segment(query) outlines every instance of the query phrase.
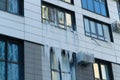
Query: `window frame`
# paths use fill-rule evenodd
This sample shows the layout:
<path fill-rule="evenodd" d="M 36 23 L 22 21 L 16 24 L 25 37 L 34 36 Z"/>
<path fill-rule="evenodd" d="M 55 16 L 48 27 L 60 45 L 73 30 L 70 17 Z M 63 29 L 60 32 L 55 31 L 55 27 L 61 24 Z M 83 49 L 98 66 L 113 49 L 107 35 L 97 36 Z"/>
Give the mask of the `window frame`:
<path fill-rule="evenodd" d="M 66 0 L 59 0 L 61 1 L 69 4 L 74 5 L 74 0 L 70 0 L 70 3 L 65 1 Z"/>
<path fill-rule="evenodd" d="M 103 29 L 104 25 L 106 25 L 108 26 L 108 31 L 110 40 L 109 41 L 113 42 L 114 42 L 113 37 L 112 29 L 110 25 L 111 24 L 108 24 L 98 20 L 85 16 L 83 16 L 83 20 L 84 28 L 85 36 L 91 37 L 102 41 L 109 42 L 107 41 L 109 40 L 106 40 L 104 32 L 104 27 Z M 90 21 L 93 21 L 95 24 L 96 30 L 96 34 L 95 34 L 97 37 L 94 37 L 90 34 L 92 34 L 91 31 Z M 89 23 L 89 28 L 90 30 L 89 34 L 91 35 L 86 35 L 85 24 L 85 19 L 87 19 Z M 97 26 L 98 28 L 97 23 L 101 24 L 102 26 L 102 28 L 103 36 L 101 36 L 98 34 L 98 30 Z M 99 37 L 103 37 L 104 39 L 97 38 Z M 87 33 L 88 33 L 88 32 L 87 31 Z"/>
<path fill-rule="evenodd" d="M 100 1 L 99 4 L 100 10 L 100 14 L 95 11 L 95 5 L 94 0 L 92 0 L 93 4 L 93 8 L 94 10 L 93 11 L 88 9 L 88 0 L 84 0 L 86 1 L 85 4 L 86 2 L 86 7 L 85 9 L 82 3 L 83 3 L 83 0 L 81 0 L 82 9 L 89 11 L 102 16 L 109 18 L 110 16 L 109 17 L 109 12 L 107 0 L 105 0 L 105 4 L 106 12 L 106 16 L 104 15 L 102 15 L 101 6 L 100 5 Z M 102 2 L 101 4 L 103 4 Z M 97 1 L 97 2 L 98 2 L 99 1 Z M 95 0 L 95 1 L 96 1 L 96 0 Z"/>
<path fill-rule="evenodd" d="M 72 31 L 76 31 L 78 29 L 76 28 L 76 20 L 75 20 L 75 14 L 74 11 L 73 11 L 55 5 L 44 1 L 42 1 L 41 9 L 42 8 L 42 6 L 46 6 L 50 8 L 56 9 L 54 10 L 55 11 L 55 17 L 57 18 L 54 20 L 55 22 L 51 21 L 51 20 L 46 20 L 48 23 L 51 23 L 52 22 L 54 26 L 61 28 L 61 29 L 65 29 L 66 30 L 68 27 L 73 30 Z M 59 25 L 61 25 L 61 24 L 59 24 L 59 21 L 58 21 L 58 11 L 60 11 L 64 13 L 64 21 L 65 21 L 64 23 L 64 25 L 63 24 L 64 28 L 59 26 Z M 67 23 L 66 23 L 67 21 L 66 21 L 67 19 L 66 19 L 66 13 L 70 14 L 70 15 L 73 15 L 71 16 L 71 21 L 72 23 L 71 23 L 71 26 L 67 26 Z M 43 16 L 42 16 L 43 15 L 43 11 L 41 15 L 42 23 L 44 23 L 44 21 L 43 20 L 45 20 L 45 19 L 43 19 Z M 42 9 L 41 10 L 42 11 Z M 56 21 L 55 20 L 56 20 Z"/>
<path fill-rule="evenodd" d="M 24 0 L 18 0 L 18 3 L 17 1 L 18 5 L 18 13 L 15 13 L 8 10 L 8 4 L 9 6 L 8 1 L 9 0 L 5 0 L 5 10 L 1 9 L 0 10 L 3 11 L 13 14 L 20 16 L 24 16 Z"/>
<path fill-rule="evenodd" d="M 8 80 L 8 65 L 9 63 L 13 64 L 17 64 L 18 66 L 18 71 L 19 73 L 18 74 L 19 80 L 24 80 L 24 47 L 23 46 L 24 44 L 22 40 L 10 37 L 2 35 L 0 35 L 0 41 L 4 41 L 5 43 L 5 59 L 4 60 L 0 59 L 0 62 L 4 62 L 5 64 L 5 68 L 4 66 L 5 70 L 5 80 Z M 16 44 L 18 47 L 18 61 L 17 62 L 8 60 L 8 45 L 9 43 Z"/>
<path fill-rule="evenodd" d="M 102 80 L 102 72 L 101 65 L 106 65 L 107 67 L 109 80 L 114 80 L 113 73 L 112 65 L 111 62 L 105 61 L 106 60 L 96 59 L 95 57 L 95 63 L 98 64 L 99 75 L 101 80 Z M 94 79 L 95 79 L 94 67 L 94 63 L 93 65 L 93 69 Z"/>

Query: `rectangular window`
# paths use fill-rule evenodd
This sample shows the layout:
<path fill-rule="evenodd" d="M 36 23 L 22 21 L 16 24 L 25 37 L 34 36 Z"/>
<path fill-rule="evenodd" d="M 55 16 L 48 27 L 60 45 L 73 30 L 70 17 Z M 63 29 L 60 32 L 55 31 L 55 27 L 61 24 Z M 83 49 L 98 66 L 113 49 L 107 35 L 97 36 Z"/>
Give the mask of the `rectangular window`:
<path fill-rule="evenodd" d="M 70 4 L 74 4 L 74 0 L 60 0 Z"/>
<path fill-rule="evenodd" d="M 97 61 L 93 64 L 94 74 L 94 76 L 95 80 L 113 80 L 112 70 L 111 63 L 109 62 L 99 60 L 95 60 Z"/>
<path fill-rule="evenodd" d="M 117 5 L 118 12 L 119 18 L 120 20 L 120 1 L 116 1 Z"/>
<path fill-rule="evenodd" d="M 83 8 L 96 13 L 104 16 L 109 17 L 108 12 L 107 5 L 107 1 L 105 0 L 82 0 L 82 6 Z"/>
<path fill-rule="evenodd" d="M 52 68 L 51 71 L 52 76 L 52 80 L 75 80 L 75 64 L 73 63 L 71 64 L 69 60 L 69 57 L 70 55 L 64 51 L 63 50 L 61 54 L 60 54 L 55 53 L 51 48 L 50 54 L 51 68 Z M 59 58 L 58 57 L 59 54 Z"/>
<path fill-rule="evenodd" d="M 42 8 L 42 20 L 45 24 L 46 22 L 54 25 L 64 29 L 71 28 L 72 30 L 76 30 L 75 25 L 75 17 L 74 12 L 61 8 L 47 3 L 43 3 Z"/>
<path fill-rule="evenodd" d="M 24 13 L 23 8 L 24 3 L 23 5 L 23 0 L 0 0 L 0 10 L 2 10 L 15 14 L 19 15 L 23 15 L 23 11 Z"/>
<path fill-rule="evenodd" d="M 20 40 L 20 44 L 18 40 L 17 41 L 9 38 L 4 37 L 6 38 L 4 38 L 0 36 L 0 70 L 1 68 L 0 73 L 0 80 L 23 80 L 23 73 L 24 75 L 23 70 L 23 55 L 22 51 L 21 47 L 22 48 L 21 42 Z"/>
<path fill-rule="evenodd" d="M 85 31 L 85 35 L 88 36 L 102 40 L 107 41 L 113 41 L 112 38 L 112 32 L 111 34 L 112 31 L 110 26 L 106 24 L 92 19 L 88 18 L 85 17 L 84 20 Z"/>

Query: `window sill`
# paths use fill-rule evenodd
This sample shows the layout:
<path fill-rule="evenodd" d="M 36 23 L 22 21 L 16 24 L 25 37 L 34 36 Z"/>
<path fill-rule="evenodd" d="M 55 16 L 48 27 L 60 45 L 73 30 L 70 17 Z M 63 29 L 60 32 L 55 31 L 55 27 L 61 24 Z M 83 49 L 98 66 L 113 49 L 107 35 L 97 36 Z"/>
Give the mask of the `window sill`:
<path fill-rule="evenodd" d="M 4 11 L 3 12 L 11 14 L 17 16 L 24 17 L 24 15 L 21 15 L 14 13 L 4 10 L 0 9 L 0 11 Z"/>

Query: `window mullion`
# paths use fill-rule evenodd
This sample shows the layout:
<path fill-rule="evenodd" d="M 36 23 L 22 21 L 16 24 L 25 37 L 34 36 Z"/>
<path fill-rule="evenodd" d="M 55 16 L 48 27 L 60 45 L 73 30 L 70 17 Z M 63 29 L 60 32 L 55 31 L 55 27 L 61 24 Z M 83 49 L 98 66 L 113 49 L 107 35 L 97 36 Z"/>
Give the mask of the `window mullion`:
<path fill-rule="evenodd" d="M 8 46 L 7 48 L 8 41 L 6 39 L 5 48 L 5 80 L 8 80 L 8 67 L 7 69 L 8 65 Z"/>

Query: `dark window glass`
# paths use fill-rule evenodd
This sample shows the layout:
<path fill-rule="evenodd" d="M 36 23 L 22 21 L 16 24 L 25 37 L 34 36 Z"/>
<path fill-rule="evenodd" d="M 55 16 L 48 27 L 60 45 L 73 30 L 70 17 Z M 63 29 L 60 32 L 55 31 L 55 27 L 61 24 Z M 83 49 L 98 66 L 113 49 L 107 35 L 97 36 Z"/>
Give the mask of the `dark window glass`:
<path fill-rule="evenodd" d="M 120 1 L 116 1 L 117 5 L 118 12 L 119 18 L 120 20 Z"/>
<path fill-rule="evenodd" d="M 23 58 L 22 56 L 24 55 L 20 52 L 22 52 L 21 49 L 22 51 L 21 46 L 21 42 L 20 44 L 18 40 L 17 42 L 15 41 L 14 43 L 14 39 L 12 42 L 10 38 L 10 41 L 9 38 L 5 38 L 1 37 L 3 38 L 1 39 L 0 40 L 0 80 L 24 80 L 23 77 L 23 72 L 22 70 L 23 70 L 22 66 L 23 66 L 22 62 L 23 64 Z M 1 40 L 3 39 L 4 39 L 3 41 Z M 21 67 L 22 69 L 21 71 Z M 22 60 L 21 58 L 22 57 Z"/>
<path fill-rule="evenodd" d="M 98 21 L 87 18 L 84 18 L 85 32 L 86 35 L 92 37 L 102 40 L 107 41 L 111 41 L 110 34 L 110 30 L 108 25 L 106 25 L 103 23 L 98 22 Z"/>
<path fill-rule="evenodd" d="M 0 0 L 0 8 L 1 10 L 5 10 L 6 8 L 6 0 Z"/>
<path fill-rule="evenodd" d="M 4 62 L 0 62 L 0 80 L 5 80 L 5 63 Z"/>
<path fill-rule="evenodd" d="M 4 41 L 0 41 L 0 59 L 5 59 L 5 42 Z"/>
<path fill-rule="evenodd" d="M 62 9 L 58 7 L 58 9 L 55 5 L 55 7 L 53 6 L 49 6 L 47 3 L 46 5 L 42 5 L 42 20 L 44 23 L 48 23 L 53 25 L 56 26 L 57 26 L 64 29 L 69 29 L 76 30 L 75 27 L 75 17 L 74 12 L 69 11 Z"/>
<path fill-rule="evenodd" d="M 13 13 L 19 15 L 23 15 L 23 7 L 24 3 L 23 5 L 23 0 L 0 0 L 0 9 L 6 11 L 7 11 L 11 13 Z"/>
<path fill-rule="evenodd" d="M 108 17 L 109 15 L 108 14 L 107 5 L 107 1 L 105 0 L 81 0 L 82 2 L 82 6 L 83 8 L 96 13 L 101 15 L 106 16 Z"/>

